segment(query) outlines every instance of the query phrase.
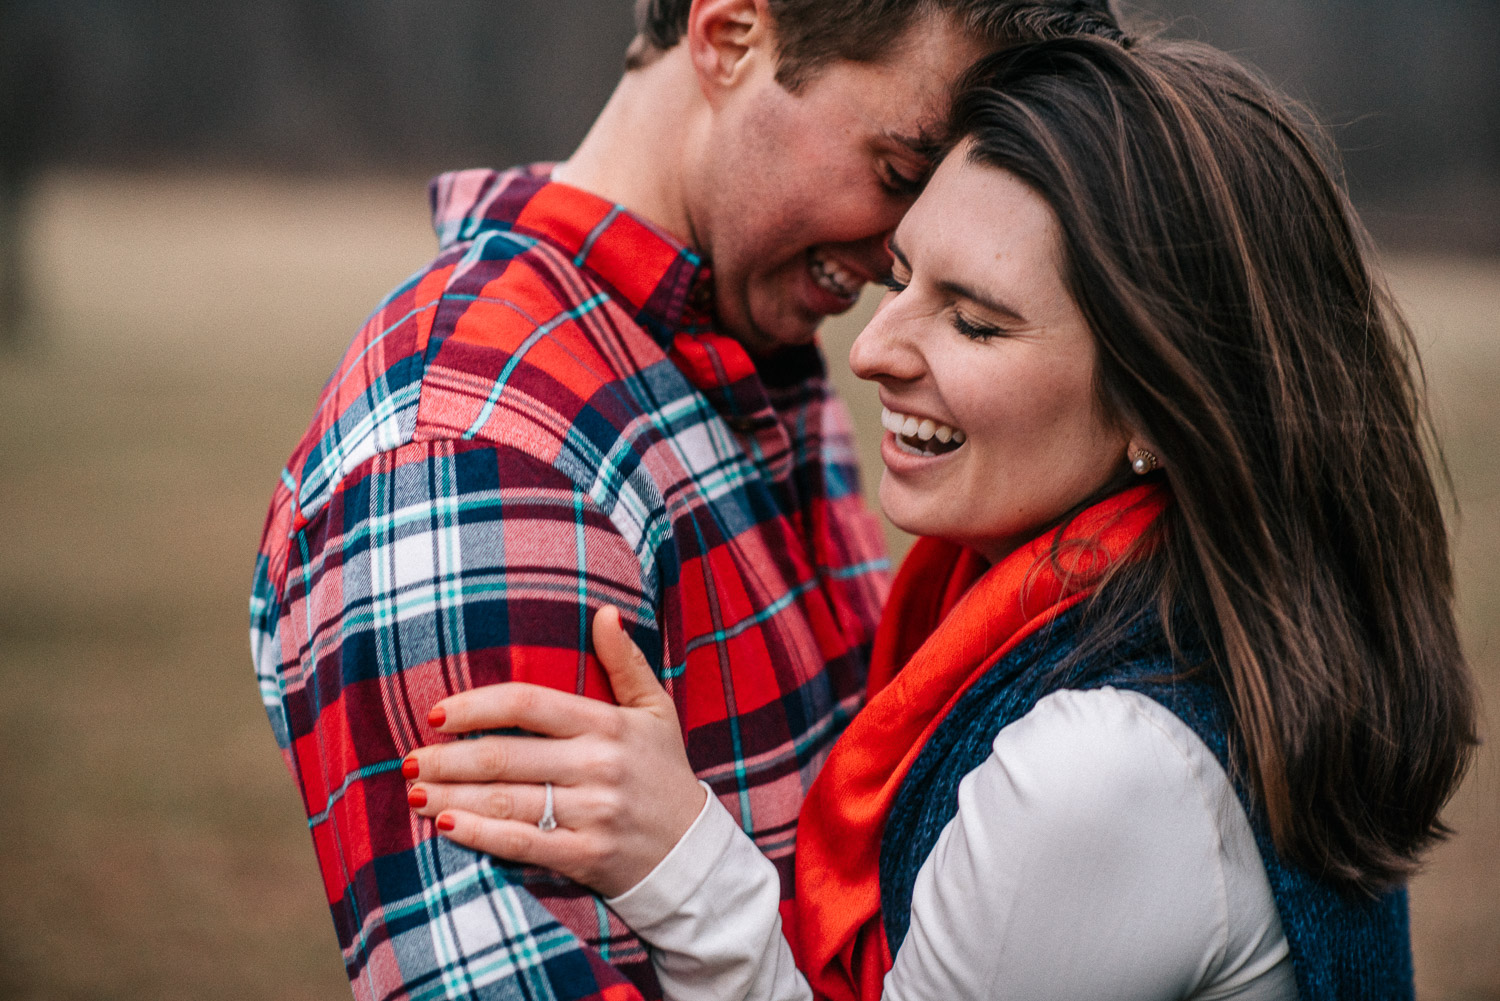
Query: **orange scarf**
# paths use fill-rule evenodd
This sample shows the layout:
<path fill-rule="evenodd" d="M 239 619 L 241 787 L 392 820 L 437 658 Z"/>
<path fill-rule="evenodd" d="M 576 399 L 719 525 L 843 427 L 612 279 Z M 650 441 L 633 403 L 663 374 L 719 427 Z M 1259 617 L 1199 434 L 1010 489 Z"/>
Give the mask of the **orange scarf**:
<path fill-rule="evenodd" d="M 927 537 L 919 540 L 901 567 L 876 635 L 869 681 L 869 701 L 836 744 L 801 809 L 797 841 L 796 896 L 786 922 L 798 963 L 817 997 L 835 1001 L 877 1001 L 892 961 L 880 914 L 879 861 L 885 820 L 907 773 L 930 736 L 966 690 L 1023 639 L 1082 599 L 1105 566 L 1129 551 L 1167 504 L 1163 489 L 1141 484 L 1104 499 L 1065 525 L 1033 540 L 991 567 L 973 550 Z"/>

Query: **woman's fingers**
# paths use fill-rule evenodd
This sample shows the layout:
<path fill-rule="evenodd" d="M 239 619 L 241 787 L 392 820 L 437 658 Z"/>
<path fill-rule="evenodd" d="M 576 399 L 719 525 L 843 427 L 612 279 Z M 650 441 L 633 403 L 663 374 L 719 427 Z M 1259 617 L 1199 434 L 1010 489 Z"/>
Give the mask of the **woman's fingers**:
<path fill-rule="evenodd" d="M 418 815 L 435 817 L 446 810 L 462 810 L 493 819 L 506 819 L 535 824 L 542 818 L 545 802 L 545 791 L 542 785 L 522 783 L 472 783 L 420 782 L 413 785 L 408 794 L 408 803 Z M 569 811 L 557 805 L 570 790 L 554 786 L 554 819 Z M 575 806 L 574 813 L 581 813 Z"/>
<path fill-rule="evenodd" d="M 450 696 L 436 703 L 428 715 L 429 726 L 448 734 L 516 727 L 540 735 L 565 738 L 591 733 L 614 737 L 622 724 L 616 707 L 598 700 L 528 683 L 512 682 L 484 686 Z M 671 705 L 670 699 L 658 682 L 643 653 L 623 629 L 618 609 L 607 605 L 594 616 L 593 629 L 595 653 L 607 671 L 617 703 L 623 707 L 658 708 Z"/>
<path fill-rule="evenodd" d="M 570 784 L 614 763 L 603 760 L 610 750 L 592 742 L 541 737 L 487 736 L 420 748 L 410 753 L 402 763 L 403 776 L 410 780 L 419 778 L 428 782 L 465 783 L 487 782 L 540 783 L 547 781 Z"/>
<path fill-rule="evenodd" d="M 487 736 L 417 749 L 403 763 L 403 775 L 414 782 L 411 804 L 419 814 L 437 818 L 439 832 L 459 843 L 520 863 L 546 866 L 610 896 L 624 891 L 653 869 L 701 813 L 706 795 L 687 760 L 675 705 L 657 681 L 643 653 L 623 630 L 617 608 L 605 607 L 592 622 L 594 652 L 609 675 L 617 706 L 524 684 L 494 685 L 453 696 L 438 703 L 434 725 L 448 733 L 516 726 L 544 736 Z M 553 783 L 555 830 L 540 831 L 547 782 Z"/>
<path fill-rule="evenodd" d="M 575 879 L 587 872 L 584 862 L 589 858 L 586 839 L 574 832 L 562 828 L 544 833 L 533 823 L 484 817 L 464 810 L 452 809 L 438 815 L 436 827 L 443 836 L 461 845 L 514 862 L 549 868 Z"/>
<path fill-rule="evenodd" d="M 429 715 L 429 724 L 441 732 L 451 734 L 513 727 L 552 737 L 570 737 L 589 732 L 608 732 L 615 723 L 612 715 L 616 708 L 598 700 L 528 683 L 510 682 L 483 686 L 450 696 L 436 703 Z"/>
<path fill-rule="evenodd" d="M 662 701 L 670 705 L 670 699 L 654 675 L 644 654 L 624 630 L 621 623 L 619 610 L 613 606 L 604 606 L 595 615 L 592 626 L 595 653 L 607 672 L 617 702 L 620 706 L 645 708 Z"/>

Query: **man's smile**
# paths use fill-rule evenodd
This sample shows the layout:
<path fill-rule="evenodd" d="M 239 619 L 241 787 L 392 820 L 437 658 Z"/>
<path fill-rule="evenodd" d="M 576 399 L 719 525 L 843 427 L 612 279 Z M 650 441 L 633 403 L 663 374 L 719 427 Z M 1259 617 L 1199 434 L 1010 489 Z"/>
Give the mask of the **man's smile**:
<path fill-rule="evenodd" d="M 856 274 L 823 249 L 814 248 L 808 251 L 808 267 L 814 281 L 820 288 L 841 299 L 847 300 L 852 305 L 865 283 L 865 279 Z"/>

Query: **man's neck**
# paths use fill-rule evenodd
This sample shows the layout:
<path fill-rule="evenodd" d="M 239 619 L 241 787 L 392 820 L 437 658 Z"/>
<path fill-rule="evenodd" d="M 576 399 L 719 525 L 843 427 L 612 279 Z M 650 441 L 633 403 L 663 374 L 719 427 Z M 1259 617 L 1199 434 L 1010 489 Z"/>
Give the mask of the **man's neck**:
<path fill-rule="evenodd" d="M 688 130 L 699 127 L 704 106 L 696 77 L 680 51 L 663 54 L 653 65 L 625 73 L 606 105 L 573 155 L 554 170 L 554 179 L 613 201 L 696 249 L 700 249 L 687 206 L 684 187 Z"/>

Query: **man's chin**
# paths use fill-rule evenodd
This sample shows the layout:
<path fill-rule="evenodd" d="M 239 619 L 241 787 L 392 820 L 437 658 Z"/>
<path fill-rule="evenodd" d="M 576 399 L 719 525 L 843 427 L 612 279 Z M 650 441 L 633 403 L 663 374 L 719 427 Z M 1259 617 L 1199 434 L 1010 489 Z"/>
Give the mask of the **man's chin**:
<path fill-rule="evenodd" d="M 741 342 L 749 353 L 757 357 L 765 357 L 790 348 L 804 346 L 814 343 L 818 327 L 814 325 L 804 328 L 799 328 L 795 333 L 757 331 L 754 339 L 740 338 Z"/>
<path fill-rule="evenodd" d="M 785 349 L 814 343 L 823 315 L 795 318 L 779 318 L 773 326 L 753 323 L 734 324 L 721 319 L 720 332 L 733 337 L 743 345 L 750 354 L 759 357 L 771 355 Z"/>

